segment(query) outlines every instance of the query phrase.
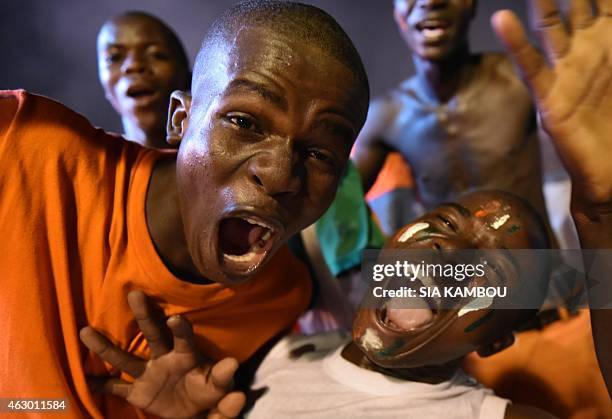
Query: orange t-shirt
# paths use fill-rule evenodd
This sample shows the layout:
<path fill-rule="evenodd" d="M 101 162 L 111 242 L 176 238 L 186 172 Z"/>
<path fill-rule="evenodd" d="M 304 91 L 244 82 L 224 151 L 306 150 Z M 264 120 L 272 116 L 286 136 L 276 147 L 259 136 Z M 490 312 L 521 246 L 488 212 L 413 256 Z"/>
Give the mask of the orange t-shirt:
<path fill-rule="evenodd" d="M 56 102 L 21 91 L 0 93 L 0 397 L 21 398 L 65 398 L 70 406 L 62 417 L 135 417 L 144 415 L 125 402 L 110 396 L 103 399 L 91 395 L 85 381 L 86 374 L 109 374 L 108 368 L 79 342 L 78 331 L 87 324 L 95 327 L 123 349 L 146 358 L 148 350 L 126 301 L 128 290 L 140 289 L 157 301 L 167 315 L 182 314 L 192 322 L 200 351 L 214 359 L 232 355 L 243 362 L 267 341 L 289 327 L 309 303 L 311 285 L 306 268 L 284 246 L 257 277 L 239 286 L 227 288 L 217 284 L 197 285 L 182 281 L 171 274 L 159 257 L 149 236 L 145 216 L 145 196 L 154 164 L 161 154 L 93 128 L 86 119 Z M 49 413 L 41 413 L 39 417 L 49 417 Z"/>

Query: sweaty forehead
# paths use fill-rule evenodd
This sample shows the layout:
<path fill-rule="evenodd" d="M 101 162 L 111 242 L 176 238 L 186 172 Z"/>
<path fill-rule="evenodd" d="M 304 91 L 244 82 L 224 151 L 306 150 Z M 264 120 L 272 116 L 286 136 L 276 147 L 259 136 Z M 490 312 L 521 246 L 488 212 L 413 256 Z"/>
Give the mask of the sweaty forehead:
<path fill-rule="evenodd" d="M 229 61 L 233 70 L 248 70 L 269 72 L 280 78 L 291 78 L 309 75 L 319 75 L 323 78 L 328 78 L 328 85 L 347 85 L 346 78 L 353 78 L 351 70 L 328 53 L 304 40 L 286 35 L 278 31 L 263 27 L 245 27 L 237 31 L 236 35 L 229 46 Z"/>
<path fill-rule="evenodd" d="M 306 92 L 323 97 L 332 98 L 336 105 L 346 107 L 347 113 L 359 120 L 363 106 L 360 87 L 357 78 L 351 69 L 329 53 L 318 47 L 307 42 L 264 27 L 254 27 L 250 26 L 237 30 L 233 38 L 226 39 L 223 44 L 214 47 L 217 51 L 212 55 L 217 64 L 224 61 L 224 66 L 216 68 L 227 72 L 227 82 L 244 77 L 251 77 L 268 82 L 272 87 L 278 87 L 280 96 L 306 94 Z"/>

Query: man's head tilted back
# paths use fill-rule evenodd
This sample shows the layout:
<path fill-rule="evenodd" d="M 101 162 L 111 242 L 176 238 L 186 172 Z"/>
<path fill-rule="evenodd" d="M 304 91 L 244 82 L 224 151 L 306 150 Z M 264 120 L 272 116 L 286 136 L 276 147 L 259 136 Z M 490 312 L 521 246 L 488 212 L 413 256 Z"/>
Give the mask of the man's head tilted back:
<path fill-rule="evenodd" d="M 181 142 L 177 160 L 177 176 L 180 206 L 188 249 L 194 264 L 205 277 L 218 282 L 233 283 L 249 278 L 259 270 L 288 238 L 316 220 L 330 205 L 347 162 L 351 147 L 365 119 L 369 98 L 368 82 L 359 56 L 350 40 L 333 18 L 315 7 L 296 3 L 269 1 L 253 1 L 236 5 L 215 21 L 203 42 L 194 67 L 191 99 L 186 93 L 175 92 L 171 101 L 168 128 L 169 141 Z"/>

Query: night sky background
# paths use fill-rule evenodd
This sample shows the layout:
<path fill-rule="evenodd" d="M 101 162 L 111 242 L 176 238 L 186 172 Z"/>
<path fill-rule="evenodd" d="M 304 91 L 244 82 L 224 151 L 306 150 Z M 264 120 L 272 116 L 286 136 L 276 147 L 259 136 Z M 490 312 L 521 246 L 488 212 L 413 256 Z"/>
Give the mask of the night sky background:
<path fill-rule="evenodd" d="M 59 100 L 88 117 L 94 124 L 113 131 L 122 131 L 119 119 L 105 99 L 98 81 L 95 44 L 98 29 L 110 17 L 125 10 L 143 10 L 160 17 L 172 27 L 183 41 L 192 63 L 203 36 L 212 20 L 226 8 L 236 2 L 229 0 L 38 0 L 0 0 L 0 89 L 24 88 Z M 369 75 L 373 96 L 381 94 L 412 74 L 413 69 L 408 51 L 399 35 L 392 16 L 392 0 L 309 0 L 303 1 L 319 6 L 335 17 L 353 40 L 362 57 Z M 492 13 L 499 8 L 513 8 L 524 20 L 526 15 L 523 0 L 480 0 L 478 14 L 472 26 L 470 37 L 473 51 L 499 50 L 500 46 L 490 27 L 489 20 Z"/>

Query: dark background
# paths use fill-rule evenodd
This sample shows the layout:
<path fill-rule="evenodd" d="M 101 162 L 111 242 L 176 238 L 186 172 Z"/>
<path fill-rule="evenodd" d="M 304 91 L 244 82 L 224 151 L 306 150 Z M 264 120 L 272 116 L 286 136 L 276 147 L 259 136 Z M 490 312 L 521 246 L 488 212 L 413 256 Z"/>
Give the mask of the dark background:
<path fill-rule="evenodd" d="M 0 89 L 22 88 L 58 99 L 86 116 L 95 124 L 110 130 L 122 131 L 119 119 L 105 99 L 98 83 L 95 44 L 97 32 L 103 22 L 113 15 L 126 10 L 144 10 L 160 17 L 173 27 L 183 41 L 192 62 L 207 27 L 220 12 L 236 2 L 227 0 L 0 0 Z M 304 0 L 324 9 L 335 17 L 352 38 L 361 54 L 369 75 L 373 94 L 379 95 L 413 72 L 408 51 L 398 33 L 392 17 L 392 0 Z M 511 8 L 525 18 L 524 2 L 517 0 L 480 0 L 478 13 L 470 33 L 473 51 L 500 50 L 499 45 L 489 25 L 490 15 L 499 8 Z"/>

